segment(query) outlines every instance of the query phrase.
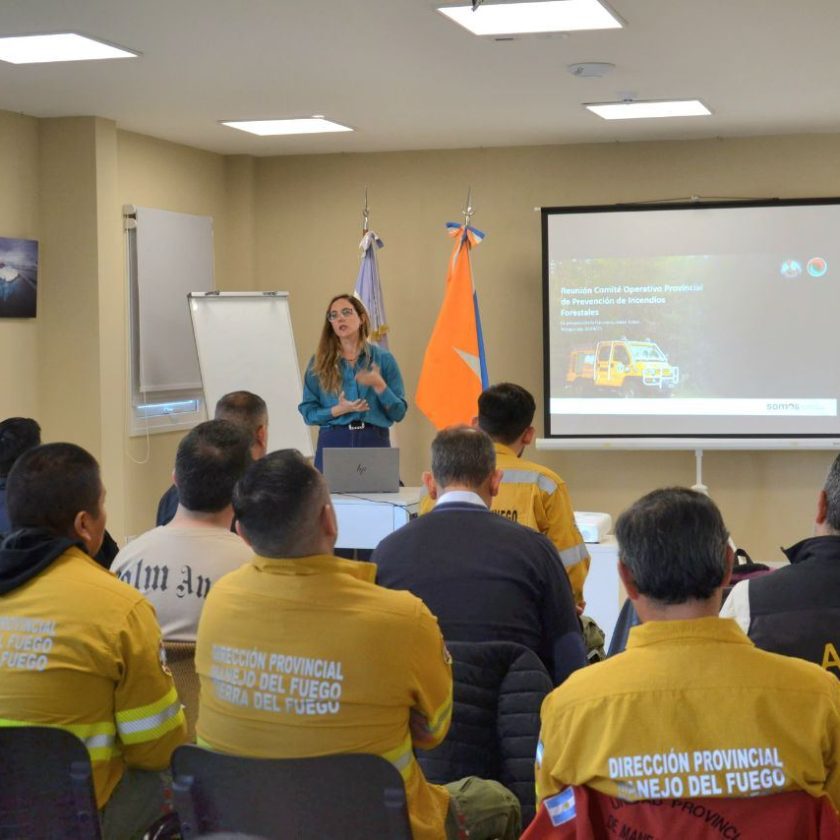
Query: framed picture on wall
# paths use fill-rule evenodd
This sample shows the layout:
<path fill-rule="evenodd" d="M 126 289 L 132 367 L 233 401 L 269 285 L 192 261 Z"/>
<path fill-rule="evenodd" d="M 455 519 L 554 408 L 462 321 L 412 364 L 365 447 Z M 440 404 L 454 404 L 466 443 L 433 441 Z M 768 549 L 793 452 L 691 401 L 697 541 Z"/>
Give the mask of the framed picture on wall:
<path fill-rule="evenodd" d="M 32 318 L 36 317 L 38 261 L 38 244 L 36 240 L 5 238 L 0 236 L 0 318 Z"/>

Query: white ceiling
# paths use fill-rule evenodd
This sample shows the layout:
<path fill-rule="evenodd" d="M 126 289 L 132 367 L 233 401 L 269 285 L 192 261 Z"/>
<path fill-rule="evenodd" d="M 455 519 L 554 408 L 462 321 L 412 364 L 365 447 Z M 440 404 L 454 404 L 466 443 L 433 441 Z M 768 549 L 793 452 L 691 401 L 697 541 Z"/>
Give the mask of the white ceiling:
<path fill-rule="evenodd" d="M 610 5 L 626 23 L 624 30 L 526 37 L 504 42 L 476 38 L 435 11 L 433 0 L 103 0 L 4 0 L 0 6 L 0 36 L 72 30 L 141 52 L 140 59 L 22 66 L 0 63 L 0 108 L 39 117 L 93 115 L 114 119 L 121 128 L 221 153 L 263 155 L 525 145 L 840 131 L 840 2 L 831 0 L 613 0 Z M 628 92 L 641 99 L 700 98 L 713 110 L 713 117 L 606 122 L 583 109 L 581 103 L 619 99 Z M 357 129 L 353 134 L 260 139 L 220 125 L 219 120 L 306 116 L 318 113 Z M 567 72 L 566 65 L 586 60 L 613 62 L 616 71 L 601 80 L 576 79 Z"/>

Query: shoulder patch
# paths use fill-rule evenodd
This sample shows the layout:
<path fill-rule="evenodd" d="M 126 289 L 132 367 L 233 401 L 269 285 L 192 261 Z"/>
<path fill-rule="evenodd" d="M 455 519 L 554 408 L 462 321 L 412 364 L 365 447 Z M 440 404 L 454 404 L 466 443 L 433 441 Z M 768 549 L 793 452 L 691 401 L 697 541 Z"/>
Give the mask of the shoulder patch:
<path fill-rule="evenodd" d="M 543 803 L 554 827 L 564 824 L 576 818 L 576 812 L 574 792 L 573 787 L 569 787 L 554 796 L 544 800 Z"/>
<path fill-rule="evenodd" d="M 166 676 L 172 677 L 172 673 L 168 665 L 166 652 L 162 638 L 159 647 L 159 663 L 162 671 Z"/>

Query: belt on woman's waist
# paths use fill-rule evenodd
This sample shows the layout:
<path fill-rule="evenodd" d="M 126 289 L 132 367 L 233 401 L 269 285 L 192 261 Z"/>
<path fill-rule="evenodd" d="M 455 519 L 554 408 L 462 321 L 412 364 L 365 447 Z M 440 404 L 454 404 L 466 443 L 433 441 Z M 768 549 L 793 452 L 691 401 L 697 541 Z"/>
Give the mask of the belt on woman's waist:
<path fill-rule="evenodd" d="M 332 431 L 346 429 L 353 431 L 360 431 L 366 429 L 374 429 L 386 431 L 387 427 L 380 426 L 369 422 L 359 420 L 357 421 L 352 421 L 347 424 L 334 424 L 320 427 L 322 431 Z"/>

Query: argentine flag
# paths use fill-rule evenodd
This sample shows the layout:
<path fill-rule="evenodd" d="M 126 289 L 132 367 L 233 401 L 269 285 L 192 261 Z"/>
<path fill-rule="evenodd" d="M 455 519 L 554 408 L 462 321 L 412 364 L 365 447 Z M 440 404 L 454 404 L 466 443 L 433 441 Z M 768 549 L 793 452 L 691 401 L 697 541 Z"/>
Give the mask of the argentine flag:
<path fill-rule="evenodd" d="M 554 827 L 564 824 L 576 818 L 576 813 L 574 791 L 572 787 L 568 787 L 555 796 L 545 799 L 543 803 Z"/>

